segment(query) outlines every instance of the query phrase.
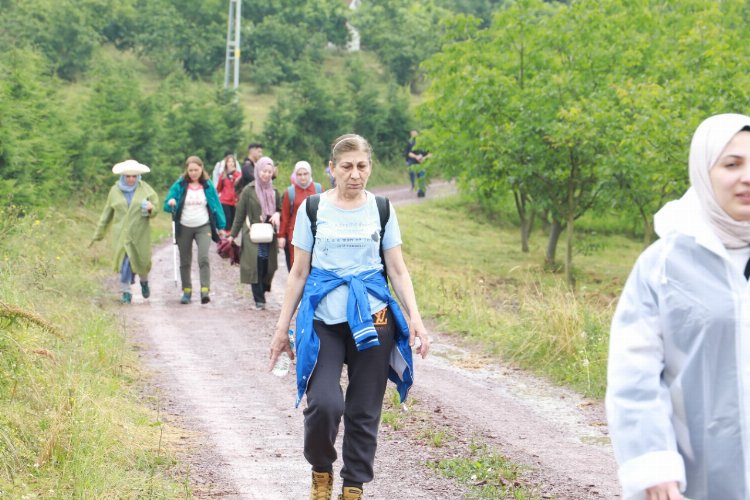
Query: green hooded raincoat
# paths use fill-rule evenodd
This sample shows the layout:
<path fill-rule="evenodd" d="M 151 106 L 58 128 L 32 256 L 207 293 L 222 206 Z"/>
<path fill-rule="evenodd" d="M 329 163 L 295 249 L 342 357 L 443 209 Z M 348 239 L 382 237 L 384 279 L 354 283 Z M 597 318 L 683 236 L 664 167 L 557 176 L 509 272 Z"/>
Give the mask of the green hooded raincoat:
<path fill-rule="evenodd" d="M 159 202 L 158 196 L 151 186 L 140 180 L 134 194 L 132 201 L 129 207 L 123 193 L 116 183 L 110 190 L 105 207 L 101 215 L 93 240 L 97 241 L 102 239 L 108 227 L 112 223 L 112 233 L 113 267 L 115 272 L 119 272 L 125 255 L 129 256 L 132 269 L 135 274 L 147 274 L 151 268 L 150 219 L 156 216 L 157 210 L 153 209 L 148 217 L 144 217 L 141 213 L 141 204 L 143 200 L 148 200 L 156 207 Z"/>

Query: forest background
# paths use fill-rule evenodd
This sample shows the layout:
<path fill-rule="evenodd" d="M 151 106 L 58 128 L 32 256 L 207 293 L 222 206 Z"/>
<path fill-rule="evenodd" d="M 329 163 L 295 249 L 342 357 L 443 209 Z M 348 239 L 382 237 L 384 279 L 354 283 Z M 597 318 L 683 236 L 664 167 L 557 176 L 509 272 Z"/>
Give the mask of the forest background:
<path fill-rule="evenodd" d="M 64 255 L 91 231 L 91 219 L 112 183 L 111 165 L 131 157 L 153 167 L 147 180 L 161 193 L 178 177 L 188 154 L 201 156 L 210 170 L 228 148 L 243 159 L 248 142 L 259 141 L 281 166 L 283 180 L 297 159 L 310 160 L 320 181 L 331 139 L 353 130 L 370 139 L 375 148 L 377 182 L 404 182 L 403 150 L 410 128 L 420 128 L 419 146 L 434 154 L 425 166 L 430 176 L 456 179 L 461 195 L 413 214 L 420 223 L 402 222 L 420 248 L 406 252 L 426 313 L 450 330 L 479 340 L 491 351 L 599 398 L 603 394 L 608 324 L 615 298 L 638 251 L 654 239 L 652 216 L 666 201 L 681 196 L 687 185 L 687 153 L 692 130 L 707 116 L 722 112 L 748 112 L 750 74 L 744 69 L 750 52 L 742 37 L 750 15 L 744 1 L 585 0 L 565 2 L 534 0 L 366 0 L 354 11 L 338 0 L 244 2 L 242 11 L 241 84 L 237 91 L 223 87 L 228 1 L 211 0 L 0 0 L 0 355 L 0 463 L 0 478 L 13 484 L 19 471 L 46 464 L 59 466 L 80 450 L 60 440 L 71 431 L 58 420 L 71 412 L 75 383 L 56 395 L 52 414 L 30 420 L 32 406 L 51 407 L 41 391 L 31 391 L 36 403 L 18 397 L 27 368 L 43 378 L 42 359 L 27 356 L 44 335 L 74 335 L 80 326 L 74 322 L 66 334 L 33 312 L 49 308 L 46 316 L 94 322 L 73 349 L 100 352 L 97 363 L 112 362 L 112 378 L 123 377 L 120 363 L 100 354 L 109 348 L 90 344 L 104 329 L 97 311 L 57 311 L 61 296 L 85 301 L 87 282 L 75 274 L 92 264 L 82 255 Z M 362 51 L 348 53 L 349 24 L 359 32 Z M 473 248 L 461 276 L 455 276 L 455 256 Z M 143 469 L 153 475 L 162 462 L 152 455 Z M 565 240 L 565 258 L 559 264 L 555 252 L 560 238 Z M 33 442 L 40 431 L 49 439 Z"/>

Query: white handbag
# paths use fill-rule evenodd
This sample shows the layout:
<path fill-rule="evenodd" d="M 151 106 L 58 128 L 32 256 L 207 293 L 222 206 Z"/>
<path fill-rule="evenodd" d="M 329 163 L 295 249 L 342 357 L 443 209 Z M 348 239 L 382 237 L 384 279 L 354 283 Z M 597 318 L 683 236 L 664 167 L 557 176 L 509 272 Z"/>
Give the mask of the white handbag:
<path fill-rule="evenodd" d="M 251 243 L 268 243 L 272 242 L 274 234 L 273 224 L 267 223 L 256 223 L 250 224 L 249 220 L 246 216 L 246 223 L 249 228 L 249 235 Z"/>

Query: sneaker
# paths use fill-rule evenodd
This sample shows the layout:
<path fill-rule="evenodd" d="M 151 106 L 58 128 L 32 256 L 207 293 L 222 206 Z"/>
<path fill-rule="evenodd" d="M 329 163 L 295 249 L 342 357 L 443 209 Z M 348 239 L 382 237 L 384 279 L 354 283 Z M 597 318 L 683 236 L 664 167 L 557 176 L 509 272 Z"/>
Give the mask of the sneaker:
<path fill-rule="evenodd" d="M 419 197 L 420 198 L 425 197 L 426 192 L 422 190 L 418 190 L 417 193 L 417 197 Z"/>
<path fill-rule="evenodd" d="M 256 302 L 255 305 L 256 306 L 256 310 L 265 310 L 265 306 L 267 305 L 263 302 Z"/>
<path fill-rule="evenodd" d="M 150 297 L 150 289 L 148 283 L 148 281 L 142 281 L 140 282 L 142 294 L 142 298 L 146 299 Z"/>
<path fill-rule="evenodd" d="M 201 304 L 206 304 L 210 302 L 209 291 L 210 290 L 206 287 L 202 287 L 201 290 Z"/>
<path fill-rule="evenodd" d="M 183 294 L 180 300 L 181 305 L 182 304 L 188 304 L 191 302 L 192 290 L 191 288 L 184 288 L 183 290 Z"/>
<path fill-rule="evenodd" d="M 333 474 L 329 472 L 318 472 L 312 471 L 312 482 L 309 499 L 312 500 L 330 500 L 331 498 L 333 487 Z"/>
<path fill-rule="evenodd" d="M 363 491 L 361 488 L 353 487 L 343 487 L 342 492 L 337 499 L 342 500 L 361 500 L 363 497 Z"/>
<path fill-rule="evenodd" d="M 122 294 L 121 303 L 124 304 L 130 304 L 132 301 L 132 294 L 129 292 L 123 292 Z"/>

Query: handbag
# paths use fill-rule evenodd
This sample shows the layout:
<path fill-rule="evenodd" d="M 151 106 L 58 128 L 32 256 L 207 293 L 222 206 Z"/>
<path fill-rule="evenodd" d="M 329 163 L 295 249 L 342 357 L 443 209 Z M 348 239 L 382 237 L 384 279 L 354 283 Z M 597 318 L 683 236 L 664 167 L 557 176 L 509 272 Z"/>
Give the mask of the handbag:
<path fill-rule="evenodd" d="M 250 224 L 249 220 L 246 216 L 246 224 L 249 228 L 249 238 L 252 243 L 269 243 L 273 240 L 274 232 L 273 225 L 269 223 L 256 223 Z"/>

